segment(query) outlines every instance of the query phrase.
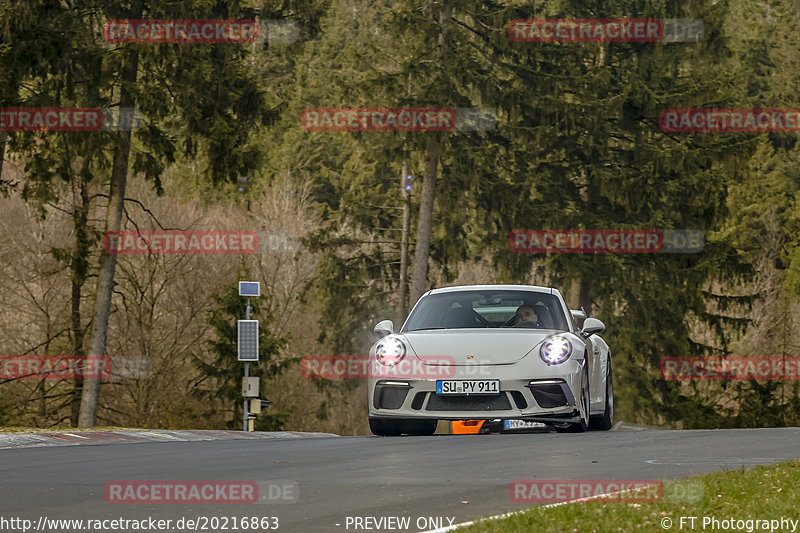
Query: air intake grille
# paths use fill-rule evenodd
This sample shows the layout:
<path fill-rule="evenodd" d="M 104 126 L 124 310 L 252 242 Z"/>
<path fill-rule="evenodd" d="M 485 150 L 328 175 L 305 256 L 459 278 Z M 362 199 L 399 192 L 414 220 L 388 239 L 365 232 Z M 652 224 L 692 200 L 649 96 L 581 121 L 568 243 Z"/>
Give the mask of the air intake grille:
<path fill-rule="evenodd" d="M 510 410 L 511 406 L 506 393 L 494 396 L 467 396 L 451 397 L 438 395 L 431 393 L 427 406 L 427 411 L 499 411 Z"/>
<path fill-rule="evenodd" d="M 549 384 L 545 385 L 531 385 L 529 386 L 538 405 L 543 408 L 553 408 L 568 405 L 568 403 L 561 386 L 556 384 Z"/>
<path fill-rule="evenodd" d="M 379 386 L 376 388 L 374 401 L 378 409 L 399 409 L 402 405 L 409 391 L 408 387 Z"/>
<path fill-rule="evenodd" d="M 510 392 L 515 403 L 518 409 L 525 409 L 529 406 L 523 394 L 519 391 L 514 390 Z"/>
<path fill-rule="evenodd" d="M 426 392 L 417 392 L 411 404 L 411 408 L 415 410 L 420 410 L 422 407 L 426 396 Z"/>

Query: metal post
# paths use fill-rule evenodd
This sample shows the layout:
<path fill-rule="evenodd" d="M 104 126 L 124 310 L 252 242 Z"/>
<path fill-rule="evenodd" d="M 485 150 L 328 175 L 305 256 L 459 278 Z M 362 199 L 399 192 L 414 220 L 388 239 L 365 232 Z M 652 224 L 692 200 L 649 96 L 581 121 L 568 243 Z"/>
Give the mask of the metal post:
<path fill-rule="evenodd" d="M 248 433 L 248 419 L 249 415 L 248 404 L 249 398 L 245 396 L 243 407 L 243 431 Z M 247 301 L 246 314 L 246 320 L 250 320 L 251 307 L 250 304 L 250 297 Z M 249 377 L 249 362 L 245 362 L 244 371 L 244 376 L 245 378 Z"/>

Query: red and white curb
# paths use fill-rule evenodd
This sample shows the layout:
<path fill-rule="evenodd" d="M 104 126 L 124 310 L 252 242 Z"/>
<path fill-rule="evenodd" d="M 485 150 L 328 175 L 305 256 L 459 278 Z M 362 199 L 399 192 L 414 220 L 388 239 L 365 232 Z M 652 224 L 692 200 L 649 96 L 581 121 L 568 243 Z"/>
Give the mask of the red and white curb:
<path fill-rule="evenodd" d="M 124 444 L 155 442 L 183 442 L 233 440 L 317 438 L 322 437 L 338 437 L 338 435 L 325 433 L 284 431 L 274 432 L 251 432 L 220 430 L 182 430 L 178 431 L 164 430 L 131 430 L 127 431 L 83 431 L 40 433 L 18 433 L 0 434 L 0 450 L 5 449 L 57 446 Z"/>

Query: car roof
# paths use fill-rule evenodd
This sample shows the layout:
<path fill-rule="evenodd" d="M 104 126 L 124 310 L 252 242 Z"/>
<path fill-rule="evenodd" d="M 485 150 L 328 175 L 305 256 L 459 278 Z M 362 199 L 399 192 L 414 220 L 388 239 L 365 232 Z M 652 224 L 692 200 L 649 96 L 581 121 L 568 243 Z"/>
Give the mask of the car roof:
<path fill-rule="evenodd" d="M 528 285 L 464 285 L 460 286 L 456 286 L 432 289 L 428 294 L 436 294 L 450 292 L 454 292 L 474 290 L 520 290 L 532 292 L 541 292 L 551 294 L 560 294 L 558 290 L 553 288 Z"/>

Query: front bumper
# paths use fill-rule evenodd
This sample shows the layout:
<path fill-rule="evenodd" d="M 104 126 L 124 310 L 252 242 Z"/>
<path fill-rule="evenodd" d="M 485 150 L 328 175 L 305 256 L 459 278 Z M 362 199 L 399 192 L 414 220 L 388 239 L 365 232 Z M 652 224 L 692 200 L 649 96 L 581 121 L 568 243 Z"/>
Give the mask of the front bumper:
<path fill-rule="evenodd" d="M 554 423 L 572 423 L 580 421 L 576 399 L 580 397 L 580 382 L 584 360 L 570 360 L 560 365 L 531 364 L 523 360 L 516 363 L 507 365 L 457 366 L 449 367 L 446 379 L 453 380 L 496 379 L 500 380 L 500 393 L 493 395 L 441 395 L 436 393 L 436 379 L 378 379 L 369 381 L 369 417 L 384 418 L 409 418 L 451 420 L 464 420 L 496 418 L 525 420 Z"/>

